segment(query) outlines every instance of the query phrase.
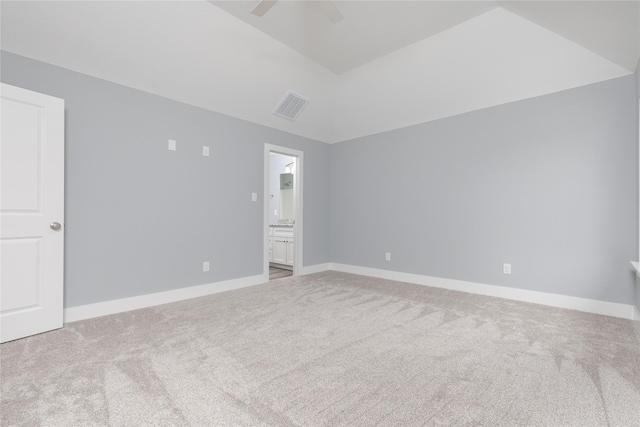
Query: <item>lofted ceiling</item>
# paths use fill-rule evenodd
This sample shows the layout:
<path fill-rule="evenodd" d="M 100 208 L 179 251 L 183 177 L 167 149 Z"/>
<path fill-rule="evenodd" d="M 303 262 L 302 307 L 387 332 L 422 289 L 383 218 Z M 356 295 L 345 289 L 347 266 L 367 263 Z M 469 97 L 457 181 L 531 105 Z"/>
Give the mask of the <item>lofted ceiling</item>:
<path fill-rule="evenodd" d="M 235 117 L 321 141 L 332 143 L 593 83 L 634 73 L 640 56 L 640 1 L 336 1 L 345 18 L 334 25 L 325 15 L 322 1 L 278 1 L 263 18 L 249 14 L 257 1 L 184 0 L 180 1 L 1 1 L 1 46 L 4 50 Z M 294 123 L 270 114 L 288 89 L 312 100 Z"/>
<path fill-rule="evenodd" d="M 335 1 L 346 19 L 334 25 L 328 18 L 322 8 L 322 1 L 280 1 L 263 17 L 254 16 L 250 12 L 256 1 L 209 1 L 250 25 L 260 30 L 334 72 L 340 74 L 404 47 L 439 33 L 498 7 L 504 8 L 577 43 L 632 71 L 636 65 L 640 51 L 639 10 L 637 1 L 457 1 Z"/>
<path fill-rule="evenodd" d="M 340 74 L 416 42 L 422 40 L 495 8 L 497 2 L 474 1 L 335 1 L 346 19 L 335 24 L 328 20 L 323 10 L 321 1 L 278 1 L 264 17 L 253 16 L 250 12 L 256 2 L 242 1 L 211 1 L 212 3 L 334 72 Z"/>

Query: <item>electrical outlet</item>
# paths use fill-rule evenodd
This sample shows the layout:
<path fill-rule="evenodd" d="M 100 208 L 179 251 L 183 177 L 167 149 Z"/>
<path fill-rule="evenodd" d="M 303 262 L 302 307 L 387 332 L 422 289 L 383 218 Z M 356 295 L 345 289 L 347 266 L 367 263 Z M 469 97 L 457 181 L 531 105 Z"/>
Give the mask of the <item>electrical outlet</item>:
<path fill-rule="evenodd" d="M 210 262 L 206 261 L 204 262 L 203 263 L 203 272 L 207 272 L 210 271 Z"/>
<path fill-rule="evenodd" d="M 176 140 L 170 139 L 168 141 L 168 150 L 171 151 L 176 151 L 177 147 L 177 145 Z"/>
<path fill-rule="evenodd" d="M 278 213 L 278 210 L 276 210 L 278 209 L 274 210 L 274 215 L 276 215 L 277 217 Z"/>
<path fill-rule="evenodd" d="M 209 147 L 207 146 L 203 146 L 203 156 L 208 157 L 209 155 Z"/>
<path fill-rule="evenodd" d="M 251 197 L 252 202 L 257 202 L 257 193 L 253 193 L 252 192 Z"/>
<path fill-rule="evenodd" d="M 390 252 L 386 252 L 385 255 L 385 259 L 386 261 L 390 261 L 391 259 L 391 254 Z"/>
<path fill-rule="evenodd" d="M 503 274 L 510 275 L 511 273 L 511 264 L 504 263 L 503 266 Z"/>

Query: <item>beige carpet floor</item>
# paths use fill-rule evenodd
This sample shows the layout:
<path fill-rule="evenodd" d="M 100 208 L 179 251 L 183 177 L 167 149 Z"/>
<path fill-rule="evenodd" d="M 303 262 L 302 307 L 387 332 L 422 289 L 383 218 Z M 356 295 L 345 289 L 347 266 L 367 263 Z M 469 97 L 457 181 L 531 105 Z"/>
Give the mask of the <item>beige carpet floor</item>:
<path fill-rule="evenodd" d="M 518 302 L 334 272 L 287 278 L 257 286 L 162 306 L 68 324 L 60 330 L 1 345 L 1 426 L 22 426 L 438 426 L 640 426 L 640 329 L 637 322 Z"/>

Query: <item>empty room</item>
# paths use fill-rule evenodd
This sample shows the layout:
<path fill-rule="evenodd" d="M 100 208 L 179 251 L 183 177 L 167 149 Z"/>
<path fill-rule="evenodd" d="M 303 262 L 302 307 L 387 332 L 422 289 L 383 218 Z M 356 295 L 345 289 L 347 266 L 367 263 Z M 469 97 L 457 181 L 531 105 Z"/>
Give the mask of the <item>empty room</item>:
<path fill-rule="evenodd" d="M 1 189 L 0 194 L 0 426 L 640 426 L 640 1 L 290 1 L 284 0 L 4 1 L 0 2 Z"/>

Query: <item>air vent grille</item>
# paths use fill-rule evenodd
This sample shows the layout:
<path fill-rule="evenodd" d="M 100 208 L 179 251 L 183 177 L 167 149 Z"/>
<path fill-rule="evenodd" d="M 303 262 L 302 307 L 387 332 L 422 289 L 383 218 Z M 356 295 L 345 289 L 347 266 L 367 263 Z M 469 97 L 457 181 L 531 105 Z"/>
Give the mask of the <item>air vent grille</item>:
<path fill-rule="evenodd" d="M 309 100 L 293 92 L 289 91 L 285 95 L 283 99 L 273 112 L 274 115 L 284 118 L 291 121 L 295 121 L 303 109 L 309 102 Z"/>

